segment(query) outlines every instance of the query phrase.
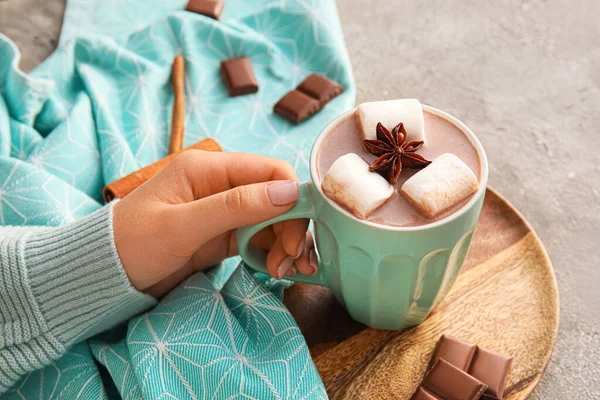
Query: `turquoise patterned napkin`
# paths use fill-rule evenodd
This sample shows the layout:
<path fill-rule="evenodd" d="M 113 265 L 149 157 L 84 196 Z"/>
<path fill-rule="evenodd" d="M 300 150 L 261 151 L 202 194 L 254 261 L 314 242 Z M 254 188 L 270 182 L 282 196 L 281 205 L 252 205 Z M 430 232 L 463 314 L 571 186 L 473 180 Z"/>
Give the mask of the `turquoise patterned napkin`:
<path fill-rule="evenodd" d="M 227 0 L 221 22 L 183 11 L 186 1 L 142 0 L 69 0 L 58 49 L 29 76 L 17 70 L 18 50 L 8 38 L 0 34 L 0 224 L 57 226 L 78 219 L 102 206 L 101 189 L 106 184 L 166 155 L 173 96 L 170 87 L 170 64 L 177 53 L 186 58 L 186 146 L 208 137 L 214 137 L 226 150 L 251 152 L 284 159 L 293 164 L 302 180 L 307 180 L 309 152 L 314 139 L 328 122 L 355 103 L 355 87 L 334 2 L 326 0 Z M 229 259 L 206 274 L 198 273 L 169 294 L 156 308 L 130 321 L 127 326 L 73 347 L 61 360 L 24 378 L 6 398 L 76 398 L 219 399 L 224 398 L 289 399 L 323 398 L 327 397 L 300 330 L 282 303 L 284 284 L 252 274 L 235 259 Z M 319 114 L 297 127 L 271 113 L 273 104 L 311 72 L 321 73 L 341 83 L 347 91 L 325 107 Z M 261 88 L 257 94 L 229 99 L 220 76 L 219 61 L 242 55 L 250 56 Z"/>

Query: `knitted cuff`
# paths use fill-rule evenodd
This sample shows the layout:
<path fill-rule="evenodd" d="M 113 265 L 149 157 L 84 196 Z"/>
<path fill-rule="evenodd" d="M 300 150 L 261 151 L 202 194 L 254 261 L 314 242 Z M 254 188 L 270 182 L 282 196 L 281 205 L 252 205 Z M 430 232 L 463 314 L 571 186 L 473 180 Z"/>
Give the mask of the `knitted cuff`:
<path fill-rule="evenodd" d="M 30 234 L 25 241 L 24 256 L 30 288 L 47 326 L 54 336 L 61 342 L 67 345 L 81 341 L 112 327 L 153 306 L 156 302 L 154 298 L 139 292 L 132 287 L 126 275 L 116 250 L 112 226 L 113 202 L 83 219 L 66 226 L 44 230 Z"/>

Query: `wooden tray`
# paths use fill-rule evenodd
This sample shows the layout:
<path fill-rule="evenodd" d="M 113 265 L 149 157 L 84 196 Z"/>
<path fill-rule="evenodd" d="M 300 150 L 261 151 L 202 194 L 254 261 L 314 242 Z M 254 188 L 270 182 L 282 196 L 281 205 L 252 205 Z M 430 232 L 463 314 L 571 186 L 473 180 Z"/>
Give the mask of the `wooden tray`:
<path fill-rule="evenodd" d="M 328 289 L 298 283 L 286 291 L 285 303 L 298 322 L 331 399 L 409 399 L 421 380 L 436 342 L 443 332 L 513 356 L 513 363 L 504 397 L 508 400 L 526 399 L 540 381 L 550 358 L 556 339 L 559 317 L 559 307 L 557 286 L 551 263 L 541 242 L 531 227 L 515 208 L 496 192 L 488 187 L 482 212 L 465 265 L 450 294 L 421 325 L 400 332 L 375 330 L 353 321 Z"/>

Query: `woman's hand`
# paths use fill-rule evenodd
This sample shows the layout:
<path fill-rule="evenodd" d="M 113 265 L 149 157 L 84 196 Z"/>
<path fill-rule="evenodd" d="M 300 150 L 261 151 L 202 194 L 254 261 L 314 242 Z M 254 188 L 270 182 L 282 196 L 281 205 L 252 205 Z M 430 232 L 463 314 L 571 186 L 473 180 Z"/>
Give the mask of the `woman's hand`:
<path fill-rule="evenodd" d="M 245 153 L 221 153 L 190 150 L 181 154 L 162 171 L 116 204 L 114 208 L 113 225 L 116 248 L 128 277 L 135 288 L 157 297 L 162 296 L 191 274 L 216 264 L 226 258 L 237 254 L 235 228 L 263 222 L 286 212 L 294 205 L 299 195 L 297 177 L 292 167 L 284 161 Z M 270 274 L 277 279 L 297 273 L 312 274 L 316 273 L 317 261 L 312 237 L 308 231 L 308 220 L 290 220 L 265 228 L 250 241 L 257 248 L 268 252 L 267 265 Z"/>

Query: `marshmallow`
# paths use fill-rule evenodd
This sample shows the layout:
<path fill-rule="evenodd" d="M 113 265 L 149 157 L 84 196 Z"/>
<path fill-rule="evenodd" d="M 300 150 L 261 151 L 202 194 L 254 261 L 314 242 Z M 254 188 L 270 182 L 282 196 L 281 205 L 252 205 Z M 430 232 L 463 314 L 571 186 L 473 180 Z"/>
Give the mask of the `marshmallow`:
<path fill-rule="evenodd" d="M 463 161 L 453 154 L 445 153 L 436 158 L 429 166 L 415 174 L 405 182 L 401 188 L 401 192 L 424 214 L 429 217 L 433 217 L 456 204 L 478 190 L 479 183 L 474 173 Z"/>
<path fill-rule="evenodd" d="M 376 127 L 379 121 L 390 131 L 401 122 L 404 124 L 408 137 L 408 141 L 416 140 L 421 141 L 425 141 L 423 110 L 419 101 L 415 99 L 397 99 L 399 100 L 382 101 L 363 103 L 359 105 L 355 114 L 358 124 L 362 131 L 364 139 L 372 140 L 376 139 Z"/>
<path fill-rule="evenodd" d="M 330 198 L 347 209 L 358 218 L 365 219 L 374 211 L 393 195 L 394 189 L 383 177 L 378 174 L 369 171 L 369 164 L 357 155 L 353 153 L 349 153 L 337 159 L 331 166 L 327 172 L 322 183 L 322 191 Z"/>

